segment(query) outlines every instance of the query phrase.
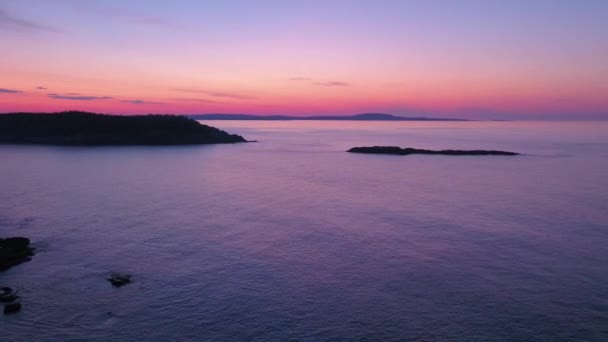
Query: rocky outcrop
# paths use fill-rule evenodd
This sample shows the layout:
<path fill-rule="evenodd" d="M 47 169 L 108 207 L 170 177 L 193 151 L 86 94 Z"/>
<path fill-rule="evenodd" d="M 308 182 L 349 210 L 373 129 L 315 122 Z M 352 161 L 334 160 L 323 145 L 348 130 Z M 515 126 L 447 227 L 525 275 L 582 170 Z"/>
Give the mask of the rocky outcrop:
<path fill-rule="evenodd" d="M 409 148 L 403 148 L 396 146 L 374 146 L 370 147 L 353 147 L 346 152 L 356 153 L 373 154 L 407 155 L 416 154 L 437 155 L 460 156 L 484 156 L 488 155 L 511 156 L 519 155 L 519 153 L 503 151 L 489 150 L 432 150 Z"/>
<path fill-rule="evenodd" d="M 9 238 L 0 238 L 0 271 L 3 271 L 13 266 L 29 260 L 34 253 L 34 249 L 30 247 L 30 239 L 23 237 L 11 237 Z"/>
<path fill-rule="evenodd" d="M 131 282 L 131 276 L 130 274 L 118 273 L 113 273 L 106 279 L 115 287 L 121 287 Z"/>

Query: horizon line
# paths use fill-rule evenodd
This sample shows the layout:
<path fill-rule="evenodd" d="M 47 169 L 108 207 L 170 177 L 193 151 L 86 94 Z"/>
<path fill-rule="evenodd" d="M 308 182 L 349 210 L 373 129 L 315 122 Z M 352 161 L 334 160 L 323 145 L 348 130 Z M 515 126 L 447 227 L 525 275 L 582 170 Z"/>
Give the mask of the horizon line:
<path fill-rule="evenodd" d="M 395 114 L 377 112 L 373 112 L 349 114 L 311 114 L 302 115 L 268 114 L 225 113 L 196 113 L 192 114 L 176 113 L 149 113 L 139 114 L 117 113 L 106 113 L 77 110 L 63 110 L 59 111 L 38 112 L 34 111 L 0 112 L 0 115 L 15 114 L 56 114 L 70 112 L 86 113 L 104 115 L 127 116 L 164 115 L 168 115 L 189 117 L 211 115 L 225 116 L 236 115 L 246 116 L 255 118 L 259 121 L 290 121 L 305 120 L 314 121 L 313 118 L 332 117 L 342 117 L 346 118 L 369 114 L 377 114 L 391 116 L 400 119 L 411 119 L 411 121 L 449 121 L 464 122 L 469 121 L 473 122 L 486 121 L 503 122 L 526 121 L 533 121 L 552 122 L 563 121 L 572 122 L 583 121 L 588 122 L 597 121 L 601 122 L 608 121 L 608 117 L 604 118 L 593 118 L 585 117 L 579 118 L 569 117 L 547 118 L 511 118 L 507 119 L 499 118 L 482 118 L 478 119 L 462 118 L 453 118 L 426 116 L 406 116 Z M 344 119 L 343 121 L 403 121 L 401 120 L 376 120 L 372 119 L 360 120 L 348 120 Z M 239 121 L 239 119 L 207 119 L 210 121 Z M 263 117 L 285 117 L 285 119 L 265 119 Z M 327 119 L 322 121 L 332 121 L 331 119 Z"/>

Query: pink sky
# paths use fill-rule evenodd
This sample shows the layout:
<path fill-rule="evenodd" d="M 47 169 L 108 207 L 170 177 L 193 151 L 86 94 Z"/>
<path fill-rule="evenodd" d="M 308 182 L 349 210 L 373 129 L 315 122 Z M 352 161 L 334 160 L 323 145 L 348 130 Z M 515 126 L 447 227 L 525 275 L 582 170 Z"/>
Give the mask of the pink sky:
<path fill-rule="evenodd" d="M 478 1 L 430 2 L 418 1 L 272 1 L 180 2 L 176 5 L 165 1 L 107 1 L 103 2 L 8 0 L 0 3 L 0 46 L 5 47 L 0 54 L 0 112 L 81 110 L 122 114 L 145 113 L 237 113 L 302 115 L 383 112 L 392 114 L 474 118 L 571 119 L 608 118 L 608 31 L 603 13 L 608 12 L 608 2 L 540 1 L 536 3 L 517 1 L 499 4 Z"/>

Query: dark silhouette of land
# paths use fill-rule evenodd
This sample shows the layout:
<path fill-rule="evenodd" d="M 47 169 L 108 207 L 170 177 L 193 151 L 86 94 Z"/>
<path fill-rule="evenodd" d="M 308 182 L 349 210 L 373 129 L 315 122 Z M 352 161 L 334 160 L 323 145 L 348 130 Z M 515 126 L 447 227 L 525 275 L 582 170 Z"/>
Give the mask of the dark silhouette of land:
<path fill-rule="evenodd" d="M 41 113 L 13 113 L 0 115 L 0 143 L 32 144 L 73 145 L 93 146 L 98 145 L 175 145 L 232 143 L 247 142 L 242 136 L 231 134 L 213 127 L 201 124 L 194 120 L 184 116 L 164 115 L 147 115 L 127 116 L 96 114 L 92 113 L 71 111 L 51 114 Z"/>
<path fill-rule="evenodd" d="M 474 156 L 493 155 L 512 156 L 519 155 L 519 153 L 503 151 L 489 150 L 432 150 L 409 148 L 403 148 L 396 146 L 374 146 L 370 147 L 353 147 L 346 152 L 356 153 L 373 154 L 407 155 L 415 154 L 438 155 L 461 156 Z"/>
<path fill-rule="evenodd" d="M 198 120 L 272 120 L 276 121 L 285 120 L 306 120 L 357 121 L 469 121 L 464 119 L 433 118 L 421 117 L 405 117 L 388 114 L 378 113 L 366 113 L 362 114 L 345 116 L 306 116 L 302 117 L 278 115 L 263 116 L 244 114 L 202 114 L 188 116 L 191 118 Z"/>

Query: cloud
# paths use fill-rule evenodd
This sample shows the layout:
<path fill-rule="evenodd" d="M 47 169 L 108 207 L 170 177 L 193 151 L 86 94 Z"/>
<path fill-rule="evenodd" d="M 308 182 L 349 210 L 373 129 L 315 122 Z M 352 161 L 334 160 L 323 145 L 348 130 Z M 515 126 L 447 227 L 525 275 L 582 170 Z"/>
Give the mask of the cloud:
<path fill-rule="evenodd" d="M 55 99 L 71 100 L 80 101 L 86 101 L 101 100 L 112 99 L 112 97 L 104 96 L 100 97 L 96 96 L 80 96 L 68 95 L 52 94 L 48 94 L 48 97 Z"/>
<path fill-rule="evenodd" d="M 213 91 L 202 90 L 192 89 L 187 89 L 179 88 L 177 89 L 173 89 L 173 91 L 183 92 L 188 93 L 195 93 L 202 94 L 213 97 L 232 99 L 239 100 L 247 100 L 254 99 L 253 97 L 241 94 L 230 93 Z"/>
<path fill-rule="evenodd" d="M 0 93 L 8 93 L 12 94 L 23 93 L 23 91 L 21 91 L 9 89 L 0 88 Z"/>
<path fill-rule="evenodd" d="M 48 88 L 40 86 L 38 86 L 34 89 L 43 90 L 48 90 Z"/>
<path fill-rule="evenodd" d="M 12 15 L 4 10 L 0 9 L 0 27 L 6 27 L 10 29 L 15 29 L 33 31 L 43 31 L 60 32 L 55 28 L 37 23 L 24 19 L 16 17 Z"/>
<path fill-rule="evenodd" d="M 161 102 L 156 102 L 141 100 L 124 100 L 120 102 L 127 103 L 128 103 L 136 105 L 142 105 L 159 104 L 164 104 Z"/>
<path fill-rule="evenodd" d="M 319 86 L 332 87 L 340 87 L 349 86 L 349 83 L 338 81 L 329 81 L 325 82 L 318 82 L 312 83 Z"/>

